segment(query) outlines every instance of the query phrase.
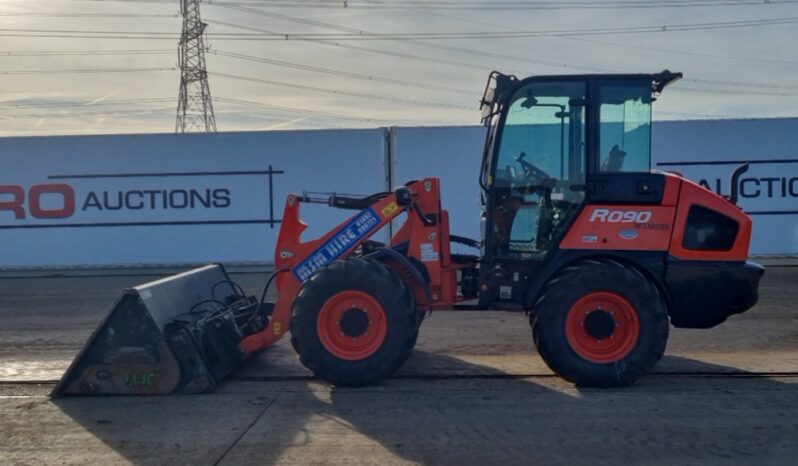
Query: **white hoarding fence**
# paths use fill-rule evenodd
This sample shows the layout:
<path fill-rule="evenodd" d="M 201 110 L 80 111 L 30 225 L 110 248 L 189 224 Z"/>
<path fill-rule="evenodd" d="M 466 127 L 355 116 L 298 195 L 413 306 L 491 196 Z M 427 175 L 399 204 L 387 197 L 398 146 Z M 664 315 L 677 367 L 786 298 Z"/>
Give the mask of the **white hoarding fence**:
<path fill-rule="evenodd" d="M 450 229 L 453 234 L 479 239 L 479 231 L 481 207 L 478 179 L 485 136 L 485 128 L 478 126 L 463 127 L 400 128 L 393 128 L 392 146 L 391 151 L 393 166 L 393 179 L 396 184 L 402 184 L 408 181 L 428 177 L 436 177 L 441 179 L 441 192 L 443 208 L 449 211 Z"/>
<path fill-rule="evenodd" d="M 229 263 L 271 263 L 285 195 L 307 191 L 370 194 L 416 179 L 432 176 L 442 179 L 443 207 L 450 212 L 452 233 L 479 239 L 481 205 L 478 178 L 485 134 L 483 126 L 230 133 L 0 138 L 0 269 L 192 264 L 214 261 Z M 751 254 L 798 254 L 798 157 L 793 136 L 798 133 L 798 119 L 656 122 L 653 126 L 652 150 L 653 168 L 677 172 L 722 194 L 728 194 L 731 172 L 744 161 L 752 163 L 739 181 L 740 206 L 755 218 Z M 303 216 L 310 225 L 302 239 L 318 237 L 354 213 L 317 205 L 303 205 Z"/>
<path fill-rule="evenodd" d="M 798 119 L 780 119 L 661 122 L 653 125 L 653 167 L 665 171 L 675 171 L 719 194 L 729 195 L 731 191 L 731 175 L 736 168 L 745 163 L 750 163 L 749 170 L 741 176 L 738 182 L 739 204 L 753 219 L 753 229 L 751 253 L 759 255 L 798 255 L 798 152 L 794 135 L 798 133 Z"/>
<path fill-rule="evenodd" d="M 107 136 L 28 138 L 1 138 L 0 145 L 0 267 L 11 268 L 179 264 L 210 262 L 271 262 L 285 196 L 290 192 L 315 191 L 342 191 L 366 194 L 386 190 L 385 131 L 378 130 L 310 131 L 176 135 Z M 352 214 L 333 209 L 307 205 L 304 217 L 310 219 L 304 238 L 317 237 Z"/>

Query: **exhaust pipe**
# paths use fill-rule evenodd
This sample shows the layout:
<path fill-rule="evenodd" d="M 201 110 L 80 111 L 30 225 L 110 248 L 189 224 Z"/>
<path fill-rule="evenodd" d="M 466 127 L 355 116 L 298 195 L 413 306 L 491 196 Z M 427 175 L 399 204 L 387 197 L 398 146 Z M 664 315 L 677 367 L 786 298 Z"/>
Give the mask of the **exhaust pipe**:
<path fill-rule="evenodd" d="M 747 162 L 737 167 L 731 174 L 730 187 L 730 196 L 726 196 L 727 200 L 736 205 L 739 198 L 739 179 L 742 175 L 748 171 L 751 163 Z"/>
<path fill-rule="evenodd" d="M 200 393 L 209 391 L 244 362 L 246 353 L 237 346 L 243 338 L 264 328 L 268 322 L 270 305 L 261 305 L 255 297 L 245 295 L 239 286 L 232 281 L 221 265 L 208 265 L 190 271 L 124 290 L 65 373 L 51 395 L 163 395 L 175 393 Z"/>

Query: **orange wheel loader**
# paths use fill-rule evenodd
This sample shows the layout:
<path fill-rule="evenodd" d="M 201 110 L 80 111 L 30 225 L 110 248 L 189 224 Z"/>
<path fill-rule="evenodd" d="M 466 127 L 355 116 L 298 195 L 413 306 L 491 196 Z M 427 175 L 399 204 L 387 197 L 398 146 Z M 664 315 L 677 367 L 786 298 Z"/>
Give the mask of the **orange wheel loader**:
<path fill-rule="evenodd" d="M 369 385 L 393 374 L 411 355 L 424 316 L 431 311 L 470 309 L 518 311 L 528 316 L 532 337 L 545 363 L 560 376 L 581 386 L 609 387 L 630 385 L 653 368 L 665 350 L 670 327 L 709 328 L 755 305 L 763 267 L 747 261 L 752 221 L 736 204 L 738 179 L 748 166 L 739 167 L 732 176 L 732 193 L 726 199 L 676 174 L 650 170 L 651 106 L 666 86 L 682 76 L 666 71 L 656 74 L 535 76 L 524 79 L 492 72 L 482 100 L 482 119 L 488 129 L 479 183 L 483 197 L 482 238 L 473 240 L 451 234 L 438 178 L 414 180 L 391 191 L 361 197 L 288 195 L 275 251 L 275 271 L 267 285 L 276 284 L 278 297 L 274 304 L 247 295 L 215 264 L 125 291 L 56 388 L 55 394 L 143 394 L 192 393 L 210 390 L 251 354 L 276 342 L 288 332 L 302 363 L 318 377 L 338 385 Z M 319 239 L 303 240 L 302 203 L 322 203 L 355 213 Z M 387 224 L 402 223 L 385 245 L 370 239 Z M 473 250 L 473 255 L 452 253 L 452 242 Z"/>

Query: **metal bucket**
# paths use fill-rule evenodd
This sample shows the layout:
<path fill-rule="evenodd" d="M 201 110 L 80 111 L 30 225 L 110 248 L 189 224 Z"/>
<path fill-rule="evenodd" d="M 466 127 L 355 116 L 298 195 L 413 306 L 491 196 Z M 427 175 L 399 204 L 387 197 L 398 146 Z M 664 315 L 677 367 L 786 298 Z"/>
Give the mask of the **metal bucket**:
<path fill-rule="evenodd" d="M 221 265 L 208 265 L 190 271 L 124 290 L 109 312 L 91 336 L 53 391 L 52 396 L 73 395 L 160 395 L 176 393 L 198 393 L 210 391 L 242 363 L 246 355 L 238 346 L 241 338 L 266 326 L 269 312 L 254 297 L 248 296 L 229 277 Z"/>

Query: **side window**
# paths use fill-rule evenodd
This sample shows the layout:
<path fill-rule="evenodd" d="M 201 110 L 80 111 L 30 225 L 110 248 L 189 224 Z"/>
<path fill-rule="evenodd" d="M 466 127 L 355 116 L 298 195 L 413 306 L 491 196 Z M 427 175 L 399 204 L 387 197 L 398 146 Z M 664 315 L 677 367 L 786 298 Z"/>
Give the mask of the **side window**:
<path fill-rule="evenodd" d="M 739 225 L 732 219 L 710 209 L 699 205 L 692 205 L 688 213 L 687 224 L 684 234 L 682 246 L 686 249 L 695 250 L 720 251 L 727 251 L 731 249 L 737 236 Z"/>
<path fill-rule="evenodd" d="M 608 83 L 600 86 L 599 168 L 599 172 L 648 172 L 650 168 L 651 122 L 651 85 L 649 81 L 633 81 L 621 83 Z"/>

